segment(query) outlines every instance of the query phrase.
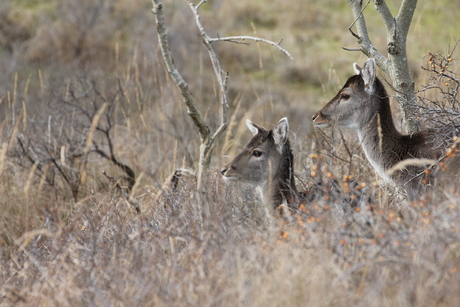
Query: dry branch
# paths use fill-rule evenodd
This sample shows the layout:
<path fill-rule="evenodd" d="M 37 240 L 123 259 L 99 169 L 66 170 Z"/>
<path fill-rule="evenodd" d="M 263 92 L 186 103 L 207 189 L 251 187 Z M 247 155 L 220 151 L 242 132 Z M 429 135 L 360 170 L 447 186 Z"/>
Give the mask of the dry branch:
<path fill-rule="evenodd" d="M 227 116 L 226 112 L 228 107 L 227 88 L 227 82 L 228 74 L 223 71 L 212 43 L 222 41 L 226 41 L 237 42 L 247 40 L 252 40 L 258 42 L 263 42 L 275 46 L 283 53 L 292 59 L 292 56 L 285 49 L 280 46 L 281 40 L 278 44 L 265 39 L 248 36 L 236 36 L 220 38 L 211 38 L 206 32 L 201 21 L 198 10 L 207 0 L 203 0 L 196 5 L 186 0 L 185 0 L 194 14 L 196 24 L 203 41 L 208 51 L 220 89 L 220 125 L 212 135 L 211 132 L 197 107 L 193 96 L 187 84 L 175 66 L 170 50 L 169 43 L 166 33 L 166 28 L 163 11 L 163 6 L 161 0 L 152 0 L 153 6 L 152 12 L 154 13 L 156 21 L 156 28 L 161 51 L 163 58 L 169 74 L 181 93 L 183 100 L 187 107 L 187 111 L 201 135 L 200 155 L 197 173 L 197 186 L 198 194 L 204 194 L 206 190 L 205 180 L 207 171 L 208 171 L 215 142 L 219 137 L 227 128 Z"/>
<path fill-rule="evenodd" d="M 386 57 L 378 50 L 374 46 L 370 40 L 364 15 L 364 11 L 371 0 L 368 1 L 363 8 L 362 0 L 347 0 L 351 7 L 355 20 L 350 26 L 349 29 L 353 36 L 357 38 L 361 50 L 366 56 L 374 58 L 377 64 L 392 80 L 392 86 L 396 93 L 396 98 L 401 107 L 402 116 L 405 124 L 406 132 L 411 133 L 420 130 L 420 123 L 418 117 L 416 97 L 414 91 L 414 83 L 410 74 L 406 51 L 406 44 L 408 31 L 410 26 L 417 2 L 417 0 L 403 0 L 397 17 L 393 17 L 384 0 L 373 0 L 374 4 L 382 19 L 386 28 L 387 36 L 387 47 L 388 57 Z M 354 33 L 351 28 L 355 25 L 358 33 Z M 355 50 L 348 48 L 343 48 L 346 50 Z"/>
<path fill-rule="evenodd" d="M 224 41 L 236 43 L 242 43 L 246 41 L 247 40 L 266 43 L 280 49 L 278 50 L 291 59 L 293 59 L 292 55 L 285 49 L 281 47 L 280 43 L 281 44 L 282 40 L 277 43 L 274 42 L 266 39 L 256 37 L 248 36 L 231 36 L 227 37 L 223 37 L 211 38 L 208 40 L 211 42 L 215 42 Z"/>
<path fill-rule="evenodd" d="M 187 84 L 175 66 L 170 50 L 169 43 L 166 33 L 166 27 L 162 8 L 164 8 L 160 0 L 152 0 L 153 4 L 153 12 L 155 16 L 158 39 L 163 58 L 169 74 L 180 91 L 187 109 L 187 113 L 192 119 L 199 132 L 201 139 L 200 152 L 200 156 L 198 164 L 197 179 L 197 185 L 198 197 L 206 192 L 205 175 L 209 167 L 211 160 L 211 153 L 215 139 L 211 135 L 210 129 L 205 122 L 202 115 L 197 107 L 193 96 Z M 221 125 L 218 136 L 225 130 L 226 126 L 225 111 L 221 111 Z M 216 74 L 219 81 L 221 78 L 221 71 Z M 222 91 L 222 83 L 219 82 L 221 86 L 222 96 L 224 96 L 225 87 Z M 226 103 L 224 102 L 220 108 L 227 108 Z M 210 54 L 215 51 L 209 49 L 209 46 L 207 45 Z M 217 69 L 215 65 L 213 60 L 214 69 Z M 199 18 L 196 16 L 197 22 L 199 22 Z M 226 97 L 221 100 L 226 101 Z"/>
<path fill-rule="evenodd" d="M 167 69 L 174 82 L 180 91 L 187 108 L 187 112 L 192 119 L 200 134 L 202 142 L 209 138 L 210 131 L 203 118 L 199 110 L 196 106 L 194 98 L 187 84 L 178 70 L 175 65 L 170 51 L 169 42 L 166 33 L 166 29 L 164 17 L 162 9 L 163 6 L 160 0 L 152 0 L 153 4 L 153 12 L 155 16 L 157 33 L 161 51 Z"/>

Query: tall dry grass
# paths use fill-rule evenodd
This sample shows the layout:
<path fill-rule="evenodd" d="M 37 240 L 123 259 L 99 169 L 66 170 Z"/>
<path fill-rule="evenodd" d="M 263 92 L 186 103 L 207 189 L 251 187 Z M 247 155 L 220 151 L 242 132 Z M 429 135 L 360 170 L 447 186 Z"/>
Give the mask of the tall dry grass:
<path fill-rule="evenodd" d="M 405 203 L 380 186 L 352 135 L 341 136 L 338 132 L 313 130 L 309 121 L 310 112 L 327 101 L 351 72 L 351 63 L 363 58 L 339 51 L 340 46 L 354 44 L 345 31 L 352 17 L 346 5 L 331 6 L 316 3 L 275 1 L 272 6 L 265 3 L 216 1 L 209 3 L 202 17 L 207 26 L 222 34 L 256 34 L 274 40 L 284 36 L 283 46 L 294 54 L 294 63 L 265 46 L 219 45 L 218 50 L 223 66 L 230 71 L 229 90 L 231 101 L 232 124 L 216 150 L 208 185 L 209 218 L 203 219 L 203 204 L 196 201 L 193 172 L 200 143 L 175 87 L 169 79 L 159 56 L 149 2 L 98 1 L 94 7 L 90 1 L 40 4 L 31 0 L 1 4 L 1 24 L 26 34 L 0 37 L 0 147 L 0 305 L 5 306 L 95 306 L 182 306 L 187 305 L 210 306 L 457 306 L 459 301 L 460 268 L 459 253 L 460 198 L 457 191 L 439 190 L 436 195 L 414 203 Z M 218 170 L 228 157 L 232 157 L 251 136 L 243 124 L 246 117 L 269 126 L 288 115 L 300 189 L 320 182 L 325 195 L 302 207 L 302 213 L 283 217 L 262 208 L 251 187 L 223 186 Z M 179 1 L 166 3 L 173 52 L 209 123 L 218 125 L 216 84 L 186 5 Z M 96 148 L 109 154 L 112 147 L 115 159 L 132 169 L 137 179 L 132 197 L 140 205 L 140 215 L 102 171 L 115 178 L 122 187 L 128 185 L 127 174 L 110 159 L 97 152 Z M 447 37 L 440 33 L 428 40 L 418 40 L 415 53 L 426 54 L 422 46 L 445 46 L 432 41 Z M 414 21 L 414 36 L 420 35 L 426 22 L 421 16 Z M 176 185 L 171 185 L 171 177 L 178 168 L 184 169 Z M 434 9 L 421 4 L 420 12 Z M 411 60 L 423 62 L 422 57 L 413 56 Z M 451 13 L 433 5 L 447 16 Z"/>

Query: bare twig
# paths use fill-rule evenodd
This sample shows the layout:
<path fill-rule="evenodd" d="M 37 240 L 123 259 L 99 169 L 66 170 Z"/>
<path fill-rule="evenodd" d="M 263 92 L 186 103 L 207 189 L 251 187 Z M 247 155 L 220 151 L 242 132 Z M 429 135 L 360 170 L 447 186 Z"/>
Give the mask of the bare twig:
<path fill-rule="evenodd" d="M 163 11 L 163 6 L 161 0 L 153 0 L 153 10 L 156 20 L 156 26 L 161 52 L 168 72 L 179 89 L 187 108 L 187 112 L 192 119 L 200 134 L 202 142 L 206 141 L 209 137 L 210 134 L 209 129 L 205 122 L 201 113 L 196 106 L 194 98 L 187 84 L 178 70 L 175 65 L 170 51 L 169 42 L 166 33 L 166 29 Z"/>
<path fill-rule="evenodd" d="M 364 7 L 360 9 L 360 10 L 359 14 L 355 15 L 355 18 L 351 25 L 348 28 L 348 29 L 355 38 L 359 40 L 357 41 L 361 40 L 361 37 L 352 30 L 352 28 L 356 23 L 359 20 L 357 19 L 363 18 L 363 12 L 367 7 L 369 4 L 371 0 L 368 0 L 368 1 Z M 353 13 L 355 12 L 353 9 Z M 351 8 L 354 9 L 354 7 Z M 360 5 L 361 7 L 361 2 Z"/>
<path fill-rule="evenodd" d="M 217 130 L 217 138 L 227 127 L 227 116 L 226 112 L 228 107 L 227 86 L 228 74 L 222 70 L 217 54 L 212 44 L 212 40 L 207 34 L 201 21 L 200 16 L 198 12 L 198 8 L 194 6 L 194 4 L 186 0 L 189 6 L 194 14 L 196 23 L 201 35 L 203 39 L 203 42 L 208 50 L 209 56 L 211 60 L 214 70 L 215 75 L 219 84 L 221 92 L 220 93 L 221 108 L 220 109 L 220 126 Z M 212 138 L 211 147 L 214 140 L 214 135 Z"/>
<path fill-rule="evenodd" d="M 203 0 L 199 2 L 196 6 L 197 10 L 198 9 L 202 6 L 201 5 L 207 2 L 206 0 Z"/>
<path fill-rule="evenodd" d="M 104 171 L 102 171 L 102 174 L 111 181 L 114 186 L 120 191 L 125 198 L 128 203 L 132 205 L 135 209 L 137 213 L 141 213 L 140 212 L 139 204 L 134 199 L 130 198 L 129 194 L 119 185 L 118 181 L 114 178 L 110 176 Z"/>
<path fill-rule="evenodd" d="M 341 48 L 347 51 L 352 51 L 352 52 L 356 51 L 361 51 L 359 52 L 363 51 L 359 48 L 350 48 L 341 46 L 343 47 Z"/>
<path fill-rule="evenodd" d="M 243 43 L 247 40 L 266 43 L 273 46 L 277 48 L 285 55 L 291 59 L 293 59 L 292 55 L 285 49 L 280 46 L 282 39 L 280 42 L 276 43 L 272 41 L 265 39 L 256 37 L 248 36 L 231 36 L 227 37 L 223 37 L 211 38 L 208 40 L 211 42 L 217 42 L 224 41 L 236 43 Z"/>
<path fill-rule="evenodd" d="M 219 96 L 220 100 L 220 125 L 213 134 L 212 134 L 197 107 L 192 94 L 189 89 L 187 84 L 175 66 L 170 50 L 167 36 L 162 4 L 161 0 L 152 0 L 153 6 L 153 10 L 156 20 L 156 28 L 159 42 L 163 58 L 169 74 L 180 91 L 187 108 L 187 112 L 191 117 L 199 131 L 201 137 L 200 156 L 197 174 L 197 186 L 199 194 L 204 194 L 206 190 L 206 185 L 204 184 L 205 174 L 208 170 L 210 164 L 212 152 L 215 146 L 215 142 L 227 128 L 227 113 L 228 104 L 227 91 L 227 84 L 228 74 L 224 72 L 221 66 L 216 52 L 212 43 L 221 41 L 238 42 L 246 40 L 252 40 L 258 42 L 263 42 L 274 46 L 290 58 L 293 58 L 285 49 L 280 46 L 281 41 L 277 43 L 264 39 L 250 36 L 239 36 L 211 38 L 206 32 L 203 25 L 198 10 L 207 0 L 203 0 L 196 5 L 187 0 L 185 0 L 194 14 L 196 24 L 203 41 L 208 51 L 213 67 L 216 78 L 219 84 L 220 90 Z"/>
<path fill-rule="evenodd" d="M 360 46 L 360 50 L 369 57 L 375 58 L 377 65 L 388 74 L 390 74 L 388 68 L 388 61 L 373 45 L 369 37 L 366 22 L 363 13 L 369 4 L 370 0 L 366 4 L 363 8 L 361 5 L 362 1 L 352 0 L 348 0 L 352 10 L 355 19 L 352 24 L 348 28 L 351 33 L 357 40 Z M 352 27 L 356 24 L 358 35 L 352 31 Z"/>
<path fill-rule="evenodd" d="M 347 0 L 351 7 L 355 19 L 348 29 L 357 40 L 360 46 L 360 50 L 366 55 L 375 59 L 377 64 L 391 79 L 396 93 L 396 97 L 401 107 L 401 111 L 405 126 L 407 132 L 412 133 L 420 130 L 420 122 L 417 115 L 416 100 L 414 92 L 414 83 L 410 74 L 406 51 L 406 43 L 408 30 L 411 23 L 417 0 L 404 0 L 401 5 L 399 12 L 396 18 L 393 17 L 384 0 L 374 1 L 375 6 L 379 13 L 384 23 L 387 33 L 387 46 L 388 58 L 376 49 L 370 40 L 363 12 L 370 2 L 370 0 L 362 7 L 362 0 Z M 358 34 L 354 33 L 351 29 L 355 24 Z M 355 50 L 345 48 L 345 50 Z"/>

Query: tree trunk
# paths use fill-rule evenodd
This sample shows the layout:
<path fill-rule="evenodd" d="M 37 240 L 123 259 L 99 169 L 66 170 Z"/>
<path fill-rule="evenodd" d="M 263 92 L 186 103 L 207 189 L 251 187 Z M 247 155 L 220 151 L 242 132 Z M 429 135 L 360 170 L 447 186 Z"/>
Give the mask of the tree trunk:
<path fill-rule="evenodd" d="M 388 57 L 386 57 L 374 47 L 369 37 L 365 20 L 363 13 L 367 6 L 362 7 L 362 0 L 347 0 L 352 9 L 355 20 L 349 29 L 353 35 L 357 38 L 361 51 L 369 57 L 375 58 L 377 64 L 391 79 L 393 88 L 396 93 L 396 98 L 400 106 L 405 127 L 407 133 L 413 133 L 420 130 L 420 121 L 418 115 L 416 96 L 414 92 L 414 83 L 410 74 L 406 50 L 406 46 L 407 34 L 410 26 L 417 2 L 417 0 L 403 0 L 398 15 L 393 17 L 384 0 L 374 0 L 375 7 L 381 16 L 387 31 L 387 47 Z M 353 33 L 351 27 L 356 24 L 358 34 Z"/>

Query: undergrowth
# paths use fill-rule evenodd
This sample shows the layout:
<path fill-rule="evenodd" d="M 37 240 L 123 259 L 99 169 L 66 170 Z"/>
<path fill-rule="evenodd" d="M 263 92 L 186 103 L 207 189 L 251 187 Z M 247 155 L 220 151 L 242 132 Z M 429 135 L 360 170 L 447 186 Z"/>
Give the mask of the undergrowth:
<path fill-rule="evenodd" d="M 353 135 L 346 132 L 314 130 L 310 124 L 311 111 L 325 103 L 346 76 L 352 73 L 350 53 L 333 60 L 340 45 L 354 42 L 342 36 L 350 22 L 340 10 L 336 19 L 344 28 L 337 32 L 328 27 L 327 10 L 314 4 L 276 2 L 264 15 L 262 3 L 231 3 L 216 1 L 203 13 L 209 25 L 233 35 L 232 31 L 277 35 L 289 27 L 285 43 L 298 62 L 287 63 L 262 47 L 225 45 L 216 48 L 229 72 L 230 126 L 215 150 L 206 196 L 198 202 L 194 176 L 200 142 L 178 92 L 167 75 L 158 52 L 150 6 L 140 1 L 99 1 L 93 6 L 91 1 L 41 4 L 35 1 L 11 1 L 0 5 L 0 246 L 0 305 L 5 306 L 127 306 L 191 306 L 457 306 L 459 301 L 460 269 L 459 249 L 460 191 L 439 189 L 418 202 L 406 203 L 376 178 Z M 232 158 L 250 137 L 243 123 L 247 117 L 268 127 L 285 115 L 289 118 L 299 191 L 319 184 L 324 192 L 292 214 L 275 213 L 262 206 L 253 187 L 224 185 L 218 171 L 228 158 Z M 172 49 L 210 125 L 218 124 L 216 88 L 205 52 L 188 23 L 181 2 L 168 3 Z M 458 117 L 458 51 L 450 55 L 437 50 L 427 57 L 424 72 L 417 75 L 428 80 L 419 92 L 422 118 L 429 128 Z M 415 28 L 423 26 L 423 19 L 416 19 Z M 332 44 L 324 37 L 327 32 L 333 36 Z M 419 44 L 434 45 L 431 40 Z"/>

